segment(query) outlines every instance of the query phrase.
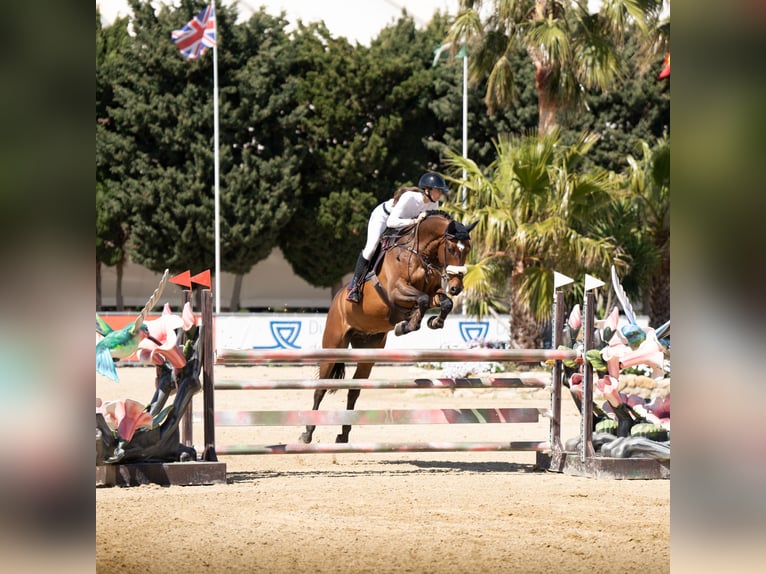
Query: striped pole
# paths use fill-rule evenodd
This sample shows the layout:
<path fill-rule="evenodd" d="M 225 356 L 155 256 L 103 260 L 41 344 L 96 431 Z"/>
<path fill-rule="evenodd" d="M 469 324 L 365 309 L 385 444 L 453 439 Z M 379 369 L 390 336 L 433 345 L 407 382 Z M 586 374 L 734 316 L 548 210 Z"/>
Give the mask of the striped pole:
<path fill-rule="evenodd" d="M 509 389 L 531 388 L 544 389 L 549 387 L 549 383 L 537 378 L 510 378 L 490 378 L 486 381 L 478 378 L 402 379 L 320 379 L 288 380 L 219 381 L 215 382 L 215 390 L 295 390 L 326 389 L 330 390 L 355 389 L 482 389 L 502 388 Z"/>
<path fill-rule="evenodd" d="M 477 348 L 473 349 L 403 349 L 399 350 L 373 349 L 317 349 L 295 350 L 246 350 L 224 349 L 218 350 L 216 362 L 220 364 L 260 364 L 283 363 L 350 362 L 410 363 L 434 361 L 447 362 L 542 362 L 550 360 L 577 360 L 578 354 L 575 350 L 541 349 L 494 349 Z"/>
<path fill-rule="evenodd" d="M 336 443 L 260 445 L 230 445 L 216 447 L 219 455 L 299 454 L 332 454 L 355 453 L 371 453 L 438 452 L 495 452 L 528 451 L 540 452 L 549 450 L 551 444 L 546 441 L 513 441 L 509 442 L 414 442 L 394 443 L 382 442 Z"/>
<path fill-rule="evenodd" d="M 550 409 L 536 408 L 473 408 L 445 409 L 414 409 L 334 410 L 330 411 L 314 410 L 302 410 L 282 411 L 276 410 L 254 411 L 216 411 L 215 416 L 216 426 L 294 426 L 317 425 L 362 425 L 469 424 L 514 423 L 537 423 L 540 416 L 550 417 Z"/>

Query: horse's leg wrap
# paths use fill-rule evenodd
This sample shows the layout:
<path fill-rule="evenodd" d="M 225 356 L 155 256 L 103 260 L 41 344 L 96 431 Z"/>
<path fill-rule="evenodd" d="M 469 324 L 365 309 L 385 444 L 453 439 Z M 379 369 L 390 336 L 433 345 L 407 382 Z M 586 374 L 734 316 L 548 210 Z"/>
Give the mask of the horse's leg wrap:
<path fill-rule="evenodd" d="M 439 329 L 444 327 L 445 320 L 453 308 L 453 302 L 449 297 L 442 295 L 439 306 L 440 308 L 440 312 L 438 316 L 434 316 L 428 319 L 427 324 L 431 329 Z"/>

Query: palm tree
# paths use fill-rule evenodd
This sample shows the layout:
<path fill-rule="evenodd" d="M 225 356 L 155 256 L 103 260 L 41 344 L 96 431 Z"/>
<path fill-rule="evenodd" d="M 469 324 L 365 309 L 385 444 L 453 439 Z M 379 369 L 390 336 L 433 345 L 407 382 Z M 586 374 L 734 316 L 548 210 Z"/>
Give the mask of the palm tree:
<path fill-rule="evenodd" d="M 624 67 L 618 49 L 627 35 L 637 33 L 644 39 L 643 51 L 648 57 L 666 49 L 669 32 L 669 12 L 665 10 L 666 0 L 603 0 L 598 13 L 590 14 L 587 0 L 461 0 L 459 12 L 451 28 L 447 39 L 455 50 L 465 43 L 471 55 L 469 62 L 472 82 L 488 77 L 485 102 L 490 112 L 507 106 L 515 100 L 517 79 L 509 56 L 515 48 L 522 48 L 534 64 L 539 116 L 538 132 L 542 134 L 550 133 L 557 125 L 557 115 L 560 110 L 572 109 L 580 103 L 587 89 L 607 90 L 621 76 Z M 482 9 L 486 6 L 488 15 L 482 22 Z"/>
<path fill-rule="evenodd" d="M 629 193 L 628 200 L 635 205 L 641 223 L 640 232 L 645 244 L 651 248 L 653 257 L 648 264 L 648 268 L 641 268 L 632 264 L 630 271 L 635 275 L 644 296 L 644 303 L 651 325 L 658 326 L 670 319 L 670 141 L 665 138 L 660 140 L 651 148 L 647 142 L 642 142 L 642 158 L 638 159 L 628 155 L 628 168 L 626 174 L 627 188 Z"/>
<path fill-rule="evenodd" d="M 496 143 L 496 159 L 484 172 L 473 161 L 451 153 L 447 161 L 452 174 L 465 170 L 466 178 L 451 177 L 452 181 L 467 188 L 464 203 L 445 207 L 459 219 L 472 222 L 478 220 L 469 271 L 465 278 L 467 311 L 480 316 L 496 310 L 508 311 L 511 316 L 512 344 L 523 348 L 539 348 L 543 347 L 544 323 L 550 319 L 554 270 L 573 277 L 582 277 L 585 272 L 608 278 L 609 265 L 616 263 L 624 269 L 623 252 L 612 237 L 591 235 L 590 229 L 620 196 L 620 177 L 600 168 L 582 169 L 583 159 L 599 138 L 593 134 L 585 133 L 571 147 L 561 144 L 559 131 L 555 129 L 549 133 L 515 137 L 502 137 Z"/>

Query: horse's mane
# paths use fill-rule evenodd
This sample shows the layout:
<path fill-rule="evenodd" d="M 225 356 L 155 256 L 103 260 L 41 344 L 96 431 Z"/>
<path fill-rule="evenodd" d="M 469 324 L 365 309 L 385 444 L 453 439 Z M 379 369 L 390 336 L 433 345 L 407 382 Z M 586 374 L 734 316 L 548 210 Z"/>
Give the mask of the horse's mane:
<path fill-rule="evenodd" d="M 444 211 L 440 210 L 432 210 L 424 212 L 426 213 L 426 218 L 434 216 L 441 216 L 445 218 L 449 221 L 453 220 L 452 216 L 448 213 Z"/>
<path fill-rule="evenodd" d="M 400 229 L 386 228 L 382 236 L 382 237 L 395 238 L 404 238 L 413 235 L 417 228 L 414 224 Z M 423 212 L 426 214 L 424 221 L 433 217 L 441 217 L 447 220 L 448 223 L 453 221 L 452 216 L 447 212 L 440 210 L 430 210 Z"/>

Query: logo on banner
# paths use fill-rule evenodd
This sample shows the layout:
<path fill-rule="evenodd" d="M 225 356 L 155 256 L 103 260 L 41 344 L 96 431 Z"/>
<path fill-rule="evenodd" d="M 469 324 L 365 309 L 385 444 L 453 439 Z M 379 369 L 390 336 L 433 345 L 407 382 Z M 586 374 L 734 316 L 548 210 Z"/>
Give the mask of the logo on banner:
<path fill-rule="evenodd" d="M 489 328 L 489 322 L 485 321 L 472 322 L 466 321 L 461 321 L 459 324 L 459 330 L 464 342 L 469 342 L 475 339 L 486 339 Z"/>
<path fill-rule="evenodd" d="M 270 321 L 269 327 L 275 344 L 270 346 L 253 346 L 254 349 L 284 349 L 288 348 L 297 349 L 301 348 L 295 344 L 300 333 L 301 325 L 300 321 L 276 321 Z"/>

